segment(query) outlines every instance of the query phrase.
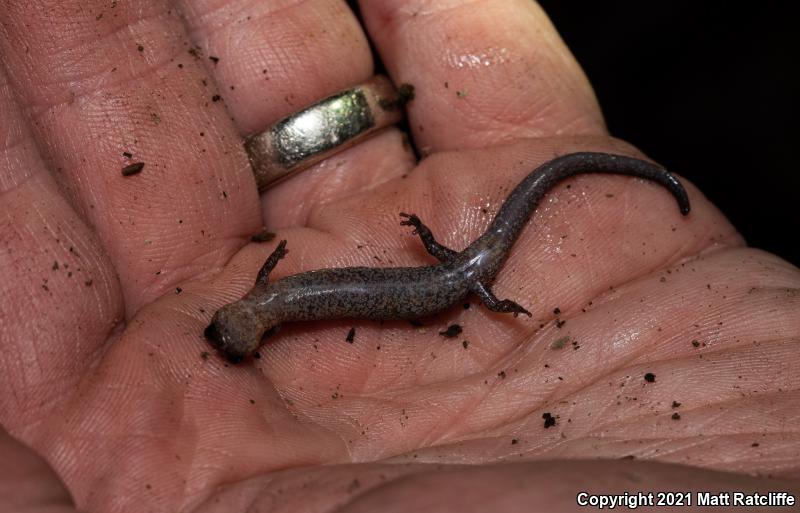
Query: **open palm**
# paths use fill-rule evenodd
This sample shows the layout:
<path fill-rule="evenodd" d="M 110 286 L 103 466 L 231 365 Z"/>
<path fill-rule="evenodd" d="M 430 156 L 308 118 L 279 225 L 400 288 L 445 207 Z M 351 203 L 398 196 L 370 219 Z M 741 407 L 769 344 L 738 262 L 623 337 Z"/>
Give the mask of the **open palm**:
<path fill-rule="evenodd" d="M 523 233 L 493 287 L 498 296 L 513 299 L 532 311 L 532 319 L 491 313 L 473 299 L 423 323 L 347 321 L 288 325 L 262 348 L 259 359 L 231 366 L 212 352 L 201 333 L 215 310 L 245 293 L 275 242 L 250 242 L 263 226 L 288 240 L 289 253 L 273 277 L 326 267 L 422 265 L 433 262 L 397 213 L 417 213 L 443 244 L 460 251 L 483 230 L 508 192 L 529 170 L 560 153 L 593 150 L 636 155 L 634 148 L 608 137 L 590 88 L 541 11 L 529 1 L 437 7 L 425 3 L 381 1 L 363 4 L 365 24 L 393 79 L 417 87 L 408 113 L 415 144 L 427 157 L 417 166 L 400 132 L 392 128 L 258 196 L 240 139 L 321 97 L 368 78 L 374 72 L 365 34 L 343 2 L 181 2 L 170 8 L 157 1 L 113 2 L 55 1 L 50 9 L 7 1 L 0 17 L 5 73 L 0 84 L 0 271 L 3 277 L 0 304 L 0 421 L 7 431 L 34 449 L 56 470 L 79 506 L 89 511 L 244 511 L 251 506 L 273 511 L 324 511 L 419 503 L 467 511 L 487 499 L 510 510 L 534 496 L 560 507 L 575 503 L 565 476 L 585 488 L 624 472 L 639 472 L 655 482 L 767 486 L 758 480 L 642 462 L 648 460 L 786 478 L 800 477 L 799 272 L 772 255 L 748 248 L 719 212 L 690 186 L 693 213 L 683 219 L 667 191 L 638 179 L 582 176 L 552 191 Z M 141 174 L 123 178 L 119 169 L 132 162 L 145 162 Z M 455 339 L 439 334 L 455 322 L 464 329 Z M 598 458 L 624 459 L 597 466 Z"/>

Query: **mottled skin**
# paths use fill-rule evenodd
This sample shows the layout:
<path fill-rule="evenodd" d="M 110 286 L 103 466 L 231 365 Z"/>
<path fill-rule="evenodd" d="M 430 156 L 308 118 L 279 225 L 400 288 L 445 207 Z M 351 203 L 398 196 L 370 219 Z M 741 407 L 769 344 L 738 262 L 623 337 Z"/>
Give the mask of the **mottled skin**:
<path fill-rule="evenodd" d="M 678 180 L 663 168 L 645 161 L 613 154 L 581 152 L 558 157 L 533 170 L 510 194 L 485 232 L 462 252 L 456 252 L 436 242 L 430 230 L 414 215 L 400 213 L 405 219 L 401 224 L 415 227 L 427 251 L 442 262 L 434 266 L 387 268 L 354 267 L 316 270 L 293 275 L 269 284 L 268 275 L 286 253 L 286 240 L 281 242 L 262 267 L 253 288 L 245 297 L 218 310 L 204 335 L 229 360 L 236 362 L 258 349 L 265 334 L 271 334 L 284 322 L 345 318 L 386 319 L 413 319 L 433 314 L 446 309 L 472 292 L 492 311 L 531 315 L 525 308 L 510 300 L 501 300 L 494 296 L 489 287 L 524 225 L 544 195 L 559 182 L 574 175 L 588 173 L 623 174 L 655 181 L 668 189 L 676 199 L 682 214 L 687 215 L 690 209 L 687 194 Z"/>

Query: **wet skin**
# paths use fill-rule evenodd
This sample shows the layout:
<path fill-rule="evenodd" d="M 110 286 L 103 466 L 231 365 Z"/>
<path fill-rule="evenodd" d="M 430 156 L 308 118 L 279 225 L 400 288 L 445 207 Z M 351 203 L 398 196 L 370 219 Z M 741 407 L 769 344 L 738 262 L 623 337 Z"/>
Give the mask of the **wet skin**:
<path fill-rule="evenodd" d="M 437 243 L 430 231 L 416 215 L 401 213 L 403 225 L 413 226 L 428 252 L 441 262 L 431 266 L 385 268 L 353 267 L 315 270 L 294 275 L 269 283 L 268 276 L 287 252 L 284 239 L 261 267 L 253 288 L 242 299 L 218 309 L 204 333 L 211 344 L 230 361 L 237 362 L 257 350 L 265 336 L 274 333 L 282 323 L 328 319 L 355 318 L 383 320 L 420 318 L 446 309 L 473 292 L 490 311 L 531 315 L 524 307 L 509 299 L 500 300 L 492 293 L 490 286 L 523 227 L 547 192 L 564 179 L 584 173 L 622 174 L 654 181 L 663 186 L 674 196 L 683 215 L 690 212 L 689 200 L 681 183 L 664 168 L 639 159 L 604 153 L 580 152 L 560 156 L 533 170 L 510 194 L 485 232 L 462 252 L 456 252 Z"/>

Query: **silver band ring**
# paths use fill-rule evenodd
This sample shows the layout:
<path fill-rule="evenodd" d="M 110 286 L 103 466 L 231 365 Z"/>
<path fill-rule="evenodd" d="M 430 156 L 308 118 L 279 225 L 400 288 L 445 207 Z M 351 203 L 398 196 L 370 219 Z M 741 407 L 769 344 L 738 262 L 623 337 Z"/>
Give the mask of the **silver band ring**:
<path fill-rule="evenodd" d="M 404 103 L 413 97 L 413 88 L 404 85 L 399 92 L 385 76 L 378 75 L 366 82 L 333 95 L 285 118 L 264 131 L 248 137 L 244 143 L 260 193 L 282 180 L 353 145 L 381 128 L 394 124 L 402 120 Z"/>

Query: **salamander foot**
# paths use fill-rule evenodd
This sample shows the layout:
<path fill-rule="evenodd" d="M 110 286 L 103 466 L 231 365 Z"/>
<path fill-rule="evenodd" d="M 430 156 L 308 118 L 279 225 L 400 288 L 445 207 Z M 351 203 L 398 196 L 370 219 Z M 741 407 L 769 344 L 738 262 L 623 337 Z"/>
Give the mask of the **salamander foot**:
<path fill-rule="evenodd" d="M 404 226 L 412 226 L 415 228 L 412 233 L 419 236 L 426 250 L 433 256 L 442 262 L 446 262 L 453 258 L 458 253 L 436 241 L 430 229 L 414 214 L 409 214 L 401 212 L 399 215 L 406 219 L 399 223 Z"/>
<path fill-rule="evenodd" d="M 509 299 L 499 300 L 491 291 L 488 286 L 480 282 L 473 285 L 471 290 L 480 298 L 483 303 L 489 310 L 502 313 L 512 313 L 516 317 L 520 314 L 524 314 L 531 318 L 531 313 L 519 304 Z"/>

